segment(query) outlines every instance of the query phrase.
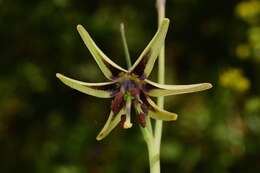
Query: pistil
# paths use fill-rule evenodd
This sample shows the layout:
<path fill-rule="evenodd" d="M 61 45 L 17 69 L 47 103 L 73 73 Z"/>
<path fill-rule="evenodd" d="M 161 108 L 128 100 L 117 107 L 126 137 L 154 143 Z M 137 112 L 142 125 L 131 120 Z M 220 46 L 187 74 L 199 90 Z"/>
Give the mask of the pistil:
<path fill-rule="evenodd" d="M 126 100 L 126 105 L 125 109 L 126 113 L 126 120 L 125 120 L 123 128 L 127 129 L 132 127 L 131 118 L 131 104 L 132 100 L 131 95 L 128 94 L 130 93 L 127 93 L 125 99 L 126 99 L 125 102 Z"/>

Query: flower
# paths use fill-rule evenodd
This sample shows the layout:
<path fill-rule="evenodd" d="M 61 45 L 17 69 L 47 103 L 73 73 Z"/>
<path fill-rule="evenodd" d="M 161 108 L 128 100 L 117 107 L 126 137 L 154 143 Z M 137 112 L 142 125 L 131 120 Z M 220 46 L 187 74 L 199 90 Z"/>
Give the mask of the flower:
<path fill-rule="evenodd" d="M 147 79 L 152 70 L 165 39 L 169 24 L 169 19 L 165 18 L 162 22 L 155 35 L 148 45 L 141 54 L 132 67 L 128 70 L 126 70 L 116 64 L 105 55 L 97 46 L 83 26 L 79 25 L 77 27 L 78 32 L 103 73 L 110 81 L 102 83 L 87 83 L 72 79 L 58 73 L 56 75 L 62 82 L 72 88 L 89 95 L 104 98 L 113 98 L 111 105 L 111 110 L 108 119 L 100 133 L 98 135 L 96 139 L 100 140 L 107 136 L 119 123 L 122 128 L 132 128 L 131 117 L 131 108 L 133 104 L 137 114 L 137 118 L 139 123 L 142 127 L 146 127 L 146 121 L 149 117 L 156 119 L 167 121 L 177 120 L 177 114 L 166 111 L 158 107 L 150 97 L 155 97 L 172 95 L 188 93 L 200 91 L 208 89 L 212 87 L 211 83 L 206 83 L 187 85 L 166 85 L 153 82 Z"/>

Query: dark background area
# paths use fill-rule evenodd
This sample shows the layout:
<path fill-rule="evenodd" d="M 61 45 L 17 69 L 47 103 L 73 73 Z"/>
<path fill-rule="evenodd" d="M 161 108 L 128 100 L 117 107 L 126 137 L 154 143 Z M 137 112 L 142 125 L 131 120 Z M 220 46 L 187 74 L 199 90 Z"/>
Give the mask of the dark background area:
<path fill-rule="evenodd" d="M 0 166 L 1 173 L 116 173 L 143 173 L 149 171 L 147 151 L 137 124 L 129 130 L 117 128 L 101 142 L 94 140 L 109 115 L 111 100 L 92 97 L 73 90 L 62 84 L 55 76 L 56 71 L 85 82 L 100 82 L 106 80 L 77 33 L 76 25 L 81 24 L 86 28 L 99 46 L 111 59 L 122 66 L 126 67 L 119 29 L 120 21 L 125 23 L 127 39 L 132 61 L 136 59 L 155 33 L 157 25 L 157 17 L 154 0 L 105 0 L 101 1 L 59 0 L 0 0 Z M 171 84 L 184 84 L 210 82 L 215 86 L 210 90 L 198 93 L 166 97 L 165 109 L 179 114 L 178 121 L 164 123 L 161 154 L 162 173 L 247 173 L 260 172 L 260 46 L 260 0 L 219 0 L 215 1 L 203 0 L 167 0 L 166 15 L 171 21 L 166 41 L 166 83 Z M 156 81 L 156 67 L 150 79 Z"/>

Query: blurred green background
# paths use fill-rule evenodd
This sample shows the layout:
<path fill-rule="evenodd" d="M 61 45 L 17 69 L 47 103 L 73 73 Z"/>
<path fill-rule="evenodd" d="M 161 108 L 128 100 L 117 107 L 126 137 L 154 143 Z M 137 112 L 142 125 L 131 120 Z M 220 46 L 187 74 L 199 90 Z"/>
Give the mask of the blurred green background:
<path fill-rule="evenodd" d="M 146 147 L 137 124 L 129 130 L 116 129 L 104 140 L 99 142 L 94 139 L 108 117 L 111 100 L 101 99 L 85 95 L 69 88 L 56 79 L 55 73 L 59 72 L 77 79 L 90 82 L 100 82 L 106 80 L 80 38 L 75 28 L 78 23 L 84 25 L 96 42 L 111 59 L 122 66 L 126 67 L 119 29 L 120 22 L 124 22 L 130 51 L 133 61 L 136 59 L 155 33 L 157 25 L 157 18 L 154 0 L 99 0 L 94 1 L 86 0 L 0 0 L 0 59 L 0 173 L 7 173 L 137 173 L 148 173 L 149 168 Z M 260 1 L 256 0 L 167 0 L 166 16 L 172 19 L 166 41 L 166 81 L 170 84 L 186 84 L 204 82 L 210 82 L 215 86 L 210 90 L 199 93 L 168 97 L 166 99 L 166 109 L 179 114 L 179 121 L 164 123 L 164 128 L 161 155 L 162 173 L 253 173 L 260 172 L 260 15 Z M 156 67 L 150 79 L 156 80 Z"/>

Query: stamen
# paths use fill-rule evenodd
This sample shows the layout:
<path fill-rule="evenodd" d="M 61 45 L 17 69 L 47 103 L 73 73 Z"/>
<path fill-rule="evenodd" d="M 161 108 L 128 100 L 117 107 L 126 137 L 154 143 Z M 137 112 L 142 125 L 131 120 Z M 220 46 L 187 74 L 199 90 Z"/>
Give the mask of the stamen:
<path fill-rule="evenodd" d="M 140 125 L 144 128 L 146 125 L 146 116 L 147 112 L 144 112 L 144 108 L 146 111 L 147 109 L 146 105 L 139 102 L 138 103 L 137 102 L 135 106 L 137 113 L 137 120 Z"/>
<path fill-rule="evenodd" d="M 119 92 L 115 97 L 113 101 L 112 99 L 111 108 L 111 109 L 115 114 L 119 112 L 123 106 L 124 104 L 124 100 L 123 93 Z"/>

